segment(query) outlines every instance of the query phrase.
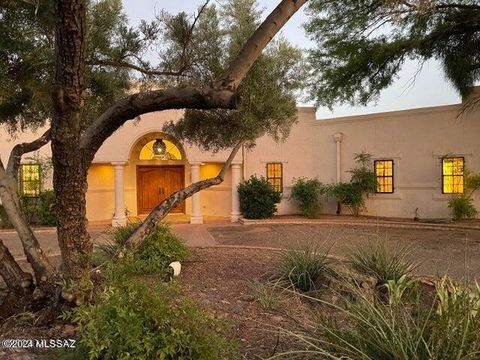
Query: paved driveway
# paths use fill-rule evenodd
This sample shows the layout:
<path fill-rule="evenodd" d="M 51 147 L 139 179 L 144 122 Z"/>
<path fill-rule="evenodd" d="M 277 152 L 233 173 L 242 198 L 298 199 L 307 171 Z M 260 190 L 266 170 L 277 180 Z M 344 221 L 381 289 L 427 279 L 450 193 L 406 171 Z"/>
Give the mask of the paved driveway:
<path fill-rule="evenodd" d="M 209 228 L 210 232 L 219 244 L 232 245 L 263 246 L 281 248 L 297 248 L 309 243 L 331 249 L 331 253 L 341 256 L 346 254 L 352 247 L 378 238 L 386 240 L 390 246 L 412 244 L 414 248 L 411 258 L 420 265 L 417 272 L 423 275 L 442 275 L 447 273 L 457 278 L 470 277 L 480 278 L 480 230 L 433 230 L 393 228 L 369 226 L 327 225 L 303 225 L 253 225 L 240 227 L 221 227 Z"/>
<path fill-rule="evenodd" d="M 306 244 L 315 244 L 330 248 L 333 254 L 342 256 L 353 246 L 364 243 L 375 237 L 385 238 L 393 246 L 397 244 L 414 244 L 413 260 L 420 265 L 418 273 L 426 275 L 440 275 L 447 273 L 459 279 L 466 276 L 480 279 L 480 231 L 403 229 L 365 226 L 323 225 L 304 224 L 300 225 L 253 225 L 245 226 L 223 222 L 214 222 L 201 225 L 181 224 L 171 224 L 173 231 L 185 240 L 188 246 L 195 247 L 205 247 L 219 245 L 274 247 L 281 248 L 301 247 Z M 59 255 L 59 250 L 54 229 L 41 229 L 35 231 L 43 249 L 51 256 Z M 15 231 L 0 231 L 0 237 L 16 258 L 23 258 L 23 251 Z M 97 225 L 89 228 L 93 241 L 97 244 L 105 241 L 109 238 L 105 233 L 107 225 L 101 226 Z"/>

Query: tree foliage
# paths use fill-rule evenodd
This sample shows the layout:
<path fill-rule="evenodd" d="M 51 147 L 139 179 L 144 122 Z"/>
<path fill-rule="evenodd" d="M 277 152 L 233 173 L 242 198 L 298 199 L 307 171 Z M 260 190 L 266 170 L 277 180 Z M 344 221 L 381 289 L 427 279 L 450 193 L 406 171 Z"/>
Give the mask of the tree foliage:
<path fill-rule="evenodd" d="M 376 99 L 381 91 L 387 87 L 396 79 L 403 64 L 408 58 L 422 62 L 435 58 L 441 62 L 446 76 L 462 96 L 468 95 L 471 88 L 480 78 L 480 4 L 475 0 L 440 1 L 434 0 L 367 0 L 363 1 L 351 0 L 340 1 L 330 0 L 310 0 L 308 10 L 311 18 L 306 27 L 307 32 L 317 45 L 310 53 L 309 58 L 312 69 L 311 87 L 313 96 L 319 104 L 331 106 L 335 103 L 365 104 Z"/>
<path fill-rule="evenodd" d="M 256 62 L 239 88 L 238 94 L 240 102 L 238 108 L 233 110 L 216 109 L 212 110 L 187 110 L 183 119 L 177 123 L 169 123 L 164 129 L 177 138 L 198 145 L 204 149 L 214 151 L 231 147 L 241 140 L 246 140 L 251 146 L 257 138 L 266 134 L 278 141 L 286 138 L 296 119 L 295 91 L 301 88 L 303 82 L 302 59 L 300 50 L 290 44 L 285 39 L 281 38 L 270 44 Z M 235 57 L 242 46 L 259 25 L 261 13 L 257 9 L 257 2 L 253 0 L 230 1 L 218 9 L 213 5 L 204 10 L 198 21 L 198 26 L 192 34 L 192 53 L 189 61 L 196 72 L 196 78 L 204 82 L 208 82 L 219 77 Z M 167 34 L 171 43 L 170 53 L 177 54 L 173 56 L 173 62 L 178 63 L 181 56 L 181 38 L 175 38 L 175 30 Z M 176 28 L 174 22 L 180 21 L 176 16 L 168 20 L 169 29 Z"/>
<path fill-rule="evenodd" d="M 55 68 L 54 29 L 54 0 L 39 1 L 37 8 L 26 2 L 7 0 L 0 3 L 0 124 L 6 124 L 11 133 L 28 128 L 34 129 L 45 124 L 52 116 L 53 112 L 51 94 Z M 129 27 L 120 0 L 98 0 L 89 2 L 87 13 L 87 54 L 89 66 L 87 66 L 85 107 L 82 116 L 83 128 L 89 124 L 114 102 L 125 95 L 130 86 L 130 75 L 128 69 L 118 66 L 106 66 L 101 62 L 108 58 L 110 64 L 142 55 L 149 43 L 145 39 L 148 26 L 144 24 L 138 29 Z"/>

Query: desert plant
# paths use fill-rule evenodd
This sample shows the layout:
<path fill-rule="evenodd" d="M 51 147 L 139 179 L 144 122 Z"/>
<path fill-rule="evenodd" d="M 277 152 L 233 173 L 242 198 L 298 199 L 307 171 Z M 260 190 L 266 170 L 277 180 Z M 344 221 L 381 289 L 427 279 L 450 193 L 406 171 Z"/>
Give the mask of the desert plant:
<path fill-rule="evenodd" d="M 230 359 L 234 357 L 234 347 L 232 342 L 219 334 L 218 330 L 225 331 L 225 325 L 202 311 L 181 296 L 176 288 L 170 284 L 164 284 L 151 287 L 134 280 L 128 279 L 107 291 L 103 302 L 79 306 L 63 316 L 74 323 L 78 332 L 78 345 L 73 353 L 66 353 L 66 358 L 79 359 L 164 359 L 205 360 Z"/>
<path fill-rule="evenodd" d="M 244 217 L 248 219 L 262 219 L 271 217 L 277 210 L 276 204 L 281 201 L 281 194 L 275 190 L 275 188 L 263 177 L 251 176 L 248 180 L 241 182 L 238 187 L 238 191 L 240 200 L 240 208 Z"/>
<path fill-rule="evenodd" d="M 324 186 L 318 179 L 314 179 L 298 178 L 293 185 L 291 191 L 290 198 L 295 200 L 298 204 L 301 214 L 309 218 L 315 218 L 319 216 L 322 208 L 321 200 L 321 196 L 324 191 Z"/>
<path fill-rule="evenodd" d="M 477 211 L 473 203 L 473 199 L 462 194 L 460 195 L 452 196 L 448 202 L 448 207 L 452 216 L 453 220 L 458 221 L 464 219 L 468 219 L 475 218 L 477 214 Z"/>
<path fill-rule="evenodd" d="M 351 175 L 351 179 L 349 183 L 338 183 L 329 185 L 325 189 L 326 194 L 336 199 L 342 205 L 346 206 L 350 209 L 354 216 L 358 216 L 365 207 L 365 197 L 370 193 L 375 192 L 377 184 L 376 176 L 372 169 L 371 163 L 372 155 L 363 151 L 354 155 L 354 159 L 356 166 L 348 171 Z"/>
<path fill-rule="evenodd" d="M 323 281 L 331 271 L 331 260 L 328 255 L 330 251 L 309 245 L 299 249 L 290 249 L 284 252 L 281 261 L 278 275 L 280 279 L 286 281 L 295 288 L 303 292 L 307 292 L 319 290 Z"/>
<path fill-rule="evenodd" d="M 460 194 L 455 194 L 449 199 L 448 204 L 452 218 L 457 221 L 459 220 L 475 218 L 478 213 L 474 205 L 473 200 L 473 195 L 480 187 L 480 173 L 473 173 L 468 169 L 464 169 L 464 178 L 465 182 L 464 187 L 464 193 Z"/>
<path fill-rule="evenodd" d="M 348 260 L 356 270 L 360 271 L 367 275 L 375 277 L 379 285 L 387 284 L 390 279 L 397 282 L 404 276 L 408 277 L 416 267 L 415 263 L 408 259 L 413 249 L 413 245 L 406 245 L 402 246 L 397 244 L 390 249 L 387 246 L 387 241 L 384 239 L 375 239 L 358 245 L 350 250 L 347 256 Z"/>
<path fill-rule="evenodd" d="M 407 274 L 403 274 L 398 280 L 388 280 L 386 284 L 384 284 L 388 292 L 388 297 L 390 305 L 396 305 L 401 303 L 404 299 L 406 295 L 410 295 L 418 292 L 417 291 L 416 287 L 418 284 L 417 279 L 412 277 L 407 276 Z"/>
<path fill-rule="evenodd" d="M 279 309 L 283 303 L 285 303 L 286 299 L 283 293 L 286 290 L 282 287 L 280 282 L 276 281 L 277 282 L 270 282 L 266 283 L 260 282 L 256 282 L 253 284 L 254 296 L 255 300 L 265 309 Z"/>
<path fill-rule="evenodd" d="M 345 306 L 332 305 L 341 314 L 336 318 L 324 318 L 312 334 L 290 334 L 306 344 L 307 350 L 294 352 L 296 356 L 301 355 L 303 359 L 324 359 L 403 360 L 462 359 L 469 360 L 478 359 L 480 352 L 480 338 L 477 333 L 480 322 L 479 306 L 480 302 L 480 289 L 477 284 L 473 289 L 456 284 L 448 277 L 436 283 L 436 296 L 430 297 L 415 296 L 415 303 L 401 299 L 395 303 L 386 303 L 379 299 L 372 301 L 362 295 L 362 290 L 358 289 L 355 301 L 345 298 Z M 271 358 L 290 358 L 293 354 L 288 352 Z"/>

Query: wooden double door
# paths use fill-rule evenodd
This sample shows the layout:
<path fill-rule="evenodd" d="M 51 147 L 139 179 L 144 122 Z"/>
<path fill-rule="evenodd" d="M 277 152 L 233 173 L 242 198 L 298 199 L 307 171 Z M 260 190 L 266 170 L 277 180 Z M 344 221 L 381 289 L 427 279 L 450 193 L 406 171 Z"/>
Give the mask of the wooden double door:
<path fill-rule="evenodd" d="M 167 165 L 165 166 L 137 166 L 137 202 L 138 214 L 144 214 L 148 213 L 156 206 L 168 196 L 184 187 L 184 165 L 174 166 Z M 181 213 L 185 212 L 185 203 L 182 202 L 170 212 Z"/>

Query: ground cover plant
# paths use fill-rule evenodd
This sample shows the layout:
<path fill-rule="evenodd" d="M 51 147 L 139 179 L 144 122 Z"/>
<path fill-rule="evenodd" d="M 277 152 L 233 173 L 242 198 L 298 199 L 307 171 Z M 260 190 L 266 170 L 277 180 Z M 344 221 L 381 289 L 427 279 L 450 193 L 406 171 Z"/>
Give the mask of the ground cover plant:
<path fill-rule="evenodd" d="M 234 352 L 234 344 L 218 332 L 226 332 L 225 324 L 214 319 L 181 295 L 175 282 L 171 282 L 169 264 L 174 261 L 182 261 L 186 259 L 188 252 L 184 243 L 172 233 L 169 227 L 163 224 L 158 226 L 141 245 L 132 251 L 125 248 L 125 242 L 141 223 L 131 223 L 111 230 L 112 242 L 100 246 L 96 251 L 96 258 L 99 262 L 97 268 L 102 280 L 95 290 L 95 295 L 63 315 L 64 320 L 72 322 L 76 327 L 79 345 L 74 352 L 63 353 L 64 358 L 101 359 L 212 359 L 232 359 Z M 79 288 L 81 284 L 77 283 L 69 289 Z M 82 292 L 87 293 L 86 289 L 82 287 Z M 149 281 L 149 277 L 153 277 L 154 281 Z"/>
<path fill-rule="evenodd" d="M 331 271 L 330 265 L 332 261 L 329 257 L 328 250 L 313 246 L 306 246 L 299 249 L 289 249 L 283 254 L 278 272 L 278 277 L 283 280 L 289 285 L 293 286 L 294 288 L 303 292 L 309 292 L 318 290 L 322 287 L 322 283 Z"/>
<path fill-rule="evenodd" d="M 375 277 L 380 285 L 387 284 L 389 280 L 398 281 L 404 276 L 411 276 L 416 266 L 414 262 L 408 259 L 414 248 L 410 245 L 403 245 L 397 244 L 392 248 L 387 247 L 387 239 L 380 237 L 367 240 L 367 243 L 361 244 L 351 248 L 347 255 L 347 259 L 355 269 L 367 275 Z"/>
<path fill-rule="evenodd" d="M 296 338 L 304 342 L 307 350 L 283 353 L 271 358 L 289 359 L 301 355 L 301 359 L 316 359 L 320 358 L 378 360 L 389 359 L 407 360 L 456 359 L 478 359 L 480 352 L 480 337 L 477 330 L 480 325 L 480 287 L 476 284 L 472 287 L 457 284 L 447 276 L 435 282 L 432 293 L 427 297 L 421 286 L 411 286 L 414 296 L 403 296 L 394 301 L 386 301 L 379 296 L 373 300 L 364 296 L 360 288 L 356 289 L 357 295 L 354 301 L 345 297 L 344 305 L 329 304 L 338 312 L 338 318 L 325 316 L 318 322 L 316 330 L 307 334 L 295 334 Z"/>

